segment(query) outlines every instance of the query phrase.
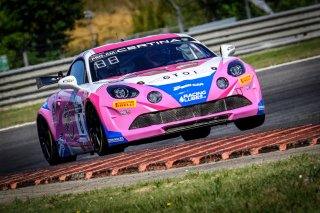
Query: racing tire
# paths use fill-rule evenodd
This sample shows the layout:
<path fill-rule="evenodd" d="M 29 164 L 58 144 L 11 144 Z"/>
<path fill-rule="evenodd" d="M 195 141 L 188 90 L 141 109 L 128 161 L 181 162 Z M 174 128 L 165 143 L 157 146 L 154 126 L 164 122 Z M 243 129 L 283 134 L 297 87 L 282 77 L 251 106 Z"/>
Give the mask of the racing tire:
<path fill-rule="evenodd" d="M 198 128 L 182 132 L 181 135 L 184 140 L 187 141 L 203 138 L 207 137 L 210 133 L 211 131 L 211 127 L 201 127 L 199 128 Z"/>
<path fill-rule="evenodd" d="M 108 145 L 101 121 L 94 107 L 90 104 L 87 108 L 86 113 L 86 118 L 88 130 L 89 132 L 90 140 L 94 148 L 94 152 L 95 152 L 100 156 L 106 155 L 108 152 Z"/>
<path fill-rule="evenodd" d="M 263 115 L 258 115 L 249 117 L 236 120 L 234 122 L 237 128 L 242 131 L 249 130 L 257 127 L 262 125 L 264 123 L 265 119 L 265 114 L 261 114 Z"/>
<path fill-rule="evenodd" d="M 41 148 L 44 156 L 47 161 L 50 165 L 54 165 L 62 163 L 70 162 L 71 161 L 75 161 L 77 156 L 72 156 L 61 158 L 57 150 L 56 144 L 53 138 L 53 136 L 48 125 L 44 119 L 43 118 L 39 118 L 37 123 L 38 135 Z"/>

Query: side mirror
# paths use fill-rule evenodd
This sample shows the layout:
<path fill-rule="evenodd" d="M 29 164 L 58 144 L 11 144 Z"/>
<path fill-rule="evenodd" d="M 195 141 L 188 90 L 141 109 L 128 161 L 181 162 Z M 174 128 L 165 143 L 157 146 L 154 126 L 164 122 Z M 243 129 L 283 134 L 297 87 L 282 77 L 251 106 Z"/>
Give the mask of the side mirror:
<path fill-rule="evenodd" d="M 78 84 L 77 86 L 77 81 L 75 77 L 73 76 L 67 76 L 65 77 L 64 77 L 58 81 L 58 87 L 61 89 L 71 89 L 80 90 L 81 88 Z"/>
<path fill-rule="evenodd" d="M 226 45 L 221 45 L 220 47 L 220 51 L 221 57 L 225 58 L 226 57 L 232 56 L 235 52 L 235 47 L 236 46 L 232 45 L 224 44 Z"/>

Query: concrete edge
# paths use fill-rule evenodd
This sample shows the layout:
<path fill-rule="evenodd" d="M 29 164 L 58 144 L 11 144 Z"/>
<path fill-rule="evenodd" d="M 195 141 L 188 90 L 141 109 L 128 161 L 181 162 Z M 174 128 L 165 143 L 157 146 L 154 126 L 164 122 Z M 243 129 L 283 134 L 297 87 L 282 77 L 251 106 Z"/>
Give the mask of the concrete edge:
<path fill-rule="evenodd" d="M 16 199 L 20 199 L 24 200 L 44 196 L 49 196 L 67 194 L 73 194 L 97 190 L 105 188 L 127 186 L 143 182 L 149 182 L 157 180 L 172 178 L 177 178 L 185 176 L 187 174 L 201 172 L 199 173 L 216 171 L 224 169 L 232 169 L 241 168 L 254 165 L 260 165 L 286 159 L 290 157 L 297 156 L 304 154 L 320 154 L 320 145 L 314 145 L 305 147 L 291 149 L 284 151 L 279 151 L 264 153 L 257 155 L 250 155 L 232 159 L 186 167 L 174 168 L 166 170 L 154 171 L 140 173 L 115 176 L 110 176 L 86 180 L 82 180 L 33 186 L 26 187 L 13 190 L 0 191 L 0 203 L 6 203 L 14 201 Z"/>

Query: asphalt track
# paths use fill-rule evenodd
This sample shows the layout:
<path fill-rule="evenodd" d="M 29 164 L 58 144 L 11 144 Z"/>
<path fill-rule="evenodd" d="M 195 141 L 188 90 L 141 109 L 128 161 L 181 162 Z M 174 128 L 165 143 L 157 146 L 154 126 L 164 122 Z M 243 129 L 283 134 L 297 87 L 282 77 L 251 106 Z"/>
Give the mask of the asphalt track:
<path fill-rule="evenodd" d="M 213 127 L 209 138 L 215 138 L 225 136 L 245 134 L 252 132 L 268 130 L 280 128 L 291 127 L 306 124 L 320 124 L 320 58 L 316 58 L 311 60 L 269 69 L 258 73 L 261 84 L 266 106 L 266 121 L 264 125 L 251 131 L 241 132 L 232 124 L 225 126 L 221 126 Z M 6 130 L 0 132 L 0 177 L 13 172 L 45 167 L 49 166 L 42 155 L 37 137 L 37 131 L 34 123 L 26 126 Z M 127 147 L 125 151 L 126 152 L 164 146 L 170 144 L 174 144 L 185 143 L 181 137 L 164 140 L 156 142 L 136 145 Z M 95 158 L 99 156 L 82 155 L 78 157 L 78 162 L 87 158 Z"/>

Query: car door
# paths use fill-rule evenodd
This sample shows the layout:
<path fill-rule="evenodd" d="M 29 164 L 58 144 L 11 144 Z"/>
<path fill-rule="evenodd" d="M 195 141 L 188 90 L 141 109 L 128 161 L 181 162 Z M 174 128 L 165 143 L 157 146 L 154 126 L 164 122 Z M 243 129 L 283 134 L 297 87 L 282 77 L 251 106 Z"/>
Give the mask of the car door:
<path fill-rule="evenodd" d="M 85 124 L 85 119 L 84 104 L 85 92 L 81 90 L 69 89 L 63 89 L 57 93 L 56 101 L 57 112 L 56 115 L 58 122 L 57 130 L 60 136 L 58 142 L 58 149 L 65 155 L 70 155 L 79 154 L 87 151 L 89 139 Z M 87 79 L 85 67 L 83 60 L 76 60 L 71 66 L 67 74 L 75 77 L 79 86 L 87 82 Z"/>

